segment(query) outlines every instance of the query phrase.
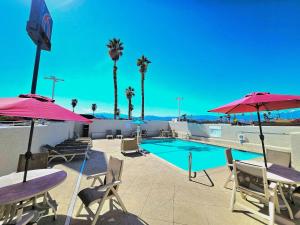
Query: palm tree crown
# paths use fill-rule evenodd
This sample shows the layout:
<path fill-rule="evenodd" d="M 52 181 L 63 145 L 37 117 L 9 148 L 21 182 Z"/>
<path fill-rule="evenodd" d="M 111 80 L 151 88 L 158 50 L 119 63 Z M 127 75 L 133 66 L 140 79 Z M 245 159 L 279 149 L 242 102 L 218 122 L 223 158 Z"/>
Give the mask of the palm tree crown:
<path fill-rule="evenodd" d="M 117 61 L 120 57 L 121 55 L 122 57 L 123 52 L 122 52 L 124 48 L 123 45 L 123 44 L 120 40 L 120 39 L 113 38 L 112 40 L 109 40 L 109 44 L 108 42 L 107 46 L 109 49 L 109 54 L 113 61 Z"/>
<path fill-rule="evenodd" d="M 71 103 L 73 110 L 74 113 L 74 108 L 75 108 L 78 102 L 78 100 L 76 99 L 72 99 Z"/>
<path fill-rule="evenodd" d="M 133 89 L 130 85 L 126 90 L 126 96 L 128 100 L 132 98 L 135 94 L 134 91 L 134 87 Z"/>
<path fill-rule="evenodd" d="M 91 105 L 93 106 L 91 107 L 93 112 L 93 116 L 95 111 L 96 111 L 97 107 L 97 105 L 95 103 Z"/>
<path fill-rule="evenodd" d="M 141 67 L 140 68 L 140 72 L 143 74 L 147 71 L 148 64 L 152 63 L 143 55 L 142 54 L 141 59 L 140 57 L 137 61 L 137 66 Z"/>

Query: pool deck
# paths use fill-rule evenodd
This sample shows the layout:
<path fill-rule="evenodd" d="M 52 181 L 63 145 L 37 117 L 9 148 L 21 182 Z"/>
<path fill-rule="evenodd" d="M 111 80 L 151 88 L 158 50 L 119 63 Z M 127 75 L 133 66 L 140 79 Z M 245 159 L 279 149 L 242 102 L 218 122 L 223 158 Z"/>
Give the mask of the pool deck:
<path fill-rule="evenodd" d="M 227 167 L 223 167 L 207 170 L 214 183 L 213 188 L 204 173 L 199 173 L 195 181 L 189 181 L 186 172 L 171 165 L 151 154 L 143 155 L 136 154 L 125 156 L 120 152 L 120 140 L 94 140 L 91 157 L 87 162 L 81 178 L 79 190 L 90 185 L 91 181 L 86 181 L 86 176 L 94 173 L 106 171 L 107 159 L 111 156 L 117 157 L 125 160 L 122 179 L 123 182 L 120 187 L 119 193 L 128 211 L 127 215 L 120 210 L 108 211 L 108 204 L 105 205 L 97 224 L 140 225 L 144 224 L 157 225 L 223 225 L 248 224 L 252 225 L 257 224 L 268 224 L 266 221 L 252 214 L 239 209 L 233 213 L 229 209 L 232 184 L 229 184 L 227 189 L 223 188 L 224 183 L 228 175 Z M 75 213 L 79 207 L 80 201 L 76 199 L 74 210 L 69 210 L 71 201 L 83 160 L 81 159 L 76 159 L 69 163 L 57 163 L 52 166 L 65 170 L 68 174 L 67 180 L 61 185 L 51 192 L 52 197 L 56 200 L 59 205 L 58 212 L 58 219 L 54 222 L 51 214 L 45 217 L 40 220 L 39 224 L 45 224 L 68 225 L 66 222 L 68 211 L 71 212 L 70 225 L 85 225 L 90 223 L 85 216 L 75 217 Z M 276 220 L 281 222 L 277 224 L 300 224 L 300 220 L 291 222 L 287 218 L 286 211 L 282 211 L 282 214 L 276 216 Z"/>

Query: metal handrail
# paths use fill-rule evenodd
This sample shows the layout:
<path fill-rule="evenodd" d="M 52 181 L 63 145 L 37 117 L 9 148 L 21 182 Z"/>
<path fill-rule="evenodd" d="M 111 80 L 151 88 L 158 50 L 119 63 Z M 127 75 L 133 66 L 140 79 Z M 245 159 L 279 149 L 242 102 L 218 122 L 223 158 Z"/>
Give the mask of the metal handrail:
<path fill-rule="evenodd" d="M 200 171 L 196 171 L 192 172 L 192 152 L 189 152 L 188 160 L 189 176 L 188 174 L 189 178 L 189 181 L 192 181 L 192 178 L 196 178 L 197 174 L 197 172 L 201 172 Z M 206 171 L 207 170 L 200 170 L 203 171 L 210 182 L 211 183 L 211 187 L 215 186 L 214 185 L 213 181 L 212 180 Z M 192 174 L 193 172 L 193 176 Z"/>

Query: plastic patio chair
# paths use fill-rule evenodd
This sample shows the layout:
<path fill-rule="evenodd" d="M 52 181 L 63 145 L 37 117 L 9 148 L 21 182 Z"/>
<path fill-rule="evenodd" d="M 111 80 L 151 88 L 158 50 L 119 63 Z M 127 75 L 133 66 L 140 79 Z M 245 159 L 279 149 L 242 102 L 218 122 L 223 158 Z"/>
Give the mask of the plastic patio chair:
<path fill-rule="evenodd" d="M 106 139 L 113 139 L 114 137 L 112 130 L 106 130 Z"/>
<path fill-rule="evenodd" d="M 116 138 L 121 139 L 123 139 L 123 137 L 122 133 L 120 129 L 117 129 L 116 132 Z"/>
<path fill-rule="evenodd" d="M 280 212 L 277 193 L 277 184 L 272 182 L 269 186 L 267 178 L 266 168 L 242 162 L 233 161 L 233 172 L 235 181 L 233 191 L 232 189 L 231 209 L 233 212 L 235 204 L 243 208 L 252 213 L 260 216 L 263 218 L 268 220 L 270 225 L 274 225 L 275 212 L 275 208 L 279 214 Z M 269 215 L 264 214 L 245 205 L 241 203 L 236 202 L 236 195 L 238 191 L 241 195 L 242 199 L 246 200 L 246 196 L 250 196 L 269 206 Z"/>
<path fill-rule="evenodd" d="M 93 179 L 91 187 L 83 189 L 78 193 L 78 197 L 80 198 L 82 202 L 80 206 L 76 216 L 79 217 L 82 210 L 84 207 L 92 219 L 92 225 L 95 225 L 101 212 L 101 211 L 106 200 L 110 200 L 110 209 L 113 210 L 113 202 L 117 202 L 123 210 L 124 212 L 128 212 L 127 211 L 118 193 L 119 186 L 121 183 L 121 178 L 123 167 L 123 161 L 113 157 L 110 157 L 107 171 L 103 173 L 95 174 L 87 177 L 87 179 Z M 95 213 L 89 208 L 98 203 L 97 209 Z M 95 185 L 98 180 L 100 184 L 96 187 Z M 105 177 L 102 181 L 101 177 Z M 115 201 L 112 201 L 114 197 Z"/>
<path fill-rule="evenodd" d="M 231 181 L 233 181 L 233 163 L 232 150 L 233 149 L 229 148 L 225 150 L 225 155 L 228 169 L 230 173 L 227 179 L 226 180 L 225 185 L 224 183 L 224 188 L 226 188 L 228 183 Z"/>

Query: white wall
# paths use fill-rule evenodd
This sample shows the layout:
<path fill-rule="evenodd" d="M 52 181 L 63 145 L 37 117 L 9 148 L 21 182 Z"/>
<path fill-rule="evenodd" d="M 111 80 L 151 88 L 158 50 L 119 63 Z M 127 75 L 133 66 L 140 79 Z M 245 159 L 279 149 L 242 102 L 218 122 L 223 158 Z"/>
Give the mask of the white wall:
<path fill-rule="evenodd" d="M 28 126 L 20 127 L 14 126 L 16 127 L 10 126 L 12 127 L 0 127 L 0 155 L 1 153 L 0 162 L 0 176 L 16 171 L 18 160 L 19 154 L 24 154 L 27 149 L 30 127 Z M 74 122 L 51 122 L 46 125 L 39 125 L 35 126 L 31 149 L 33 153 L 39 152 L 40 147 L 46 144 L 55 145 L 61 142 L 66 139 L 73 137 L 74 129 Z"/>
<path fill-rule="evenodd" d="M 291 135 L 291 141 L 292 163 L 293 167 L 299 170 L 300 170 L 300 132 L 292 132 Z"/>
<path fill-rule="evenodd" d="M 126 120 L 96 120 L 98 119 L 94 120 L 92 124 L 90 124 L 89 132 L 89 136 L 93 138 L 105 138 L 106 134 L 106 130 L 113 130 L 114 133 L 116 129 L 120 129 L 122 133 L 125 137 L 130 136 L 133 131 L 136 131 L 136 126 L 138 125 L 132 124 L 132 121 Z M 141 124 L 141 129 L 146 129 L 148 133 L 149 136 L 158 136 L 159 134 L 159 130 L 162 129 L 168 129 L 170 124 L 166 121 L 146 121 L 146 124 Z"/>

